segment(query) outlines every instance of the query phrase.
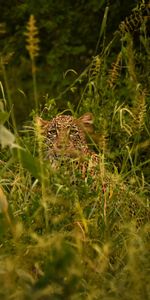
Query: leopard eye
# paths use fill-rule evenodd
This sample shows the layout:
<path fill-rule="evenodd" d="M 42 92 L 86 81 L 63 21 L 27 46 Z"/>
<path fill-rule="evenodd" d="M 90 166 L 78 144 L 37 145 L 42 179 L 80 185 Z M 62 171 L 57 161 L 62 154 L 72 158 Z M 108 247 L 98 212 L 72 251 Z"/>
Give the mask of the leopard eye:
<path fill-rule="evenodd" d="M 70 131 L 69 136 L 70 134 L 70 138 L 74 139 L 74 140 L 78 138 L 79 138 L 79 133 L 76 131 Z"/>
<path fill-rule="evenodd" d="M 79 134 L 79 132 L 77 128 L 72 126 L 70 129 L 69 133 L 70 133 L 71 136 L 72 134 L 75 135 Z"/>
<path fill-rule="evenodd" d="M 80 140 L 80 137 L 79 132 L 77 128 L 71 128 L 69 133 L 71 140 L 75 141 Z"/>
<path fill-rule="evenodd" d="M 57 136 L 57 132 L 56 128 L 51 128 L 47 133 L 47 137 L 50 138 L 55 138 Z"/>

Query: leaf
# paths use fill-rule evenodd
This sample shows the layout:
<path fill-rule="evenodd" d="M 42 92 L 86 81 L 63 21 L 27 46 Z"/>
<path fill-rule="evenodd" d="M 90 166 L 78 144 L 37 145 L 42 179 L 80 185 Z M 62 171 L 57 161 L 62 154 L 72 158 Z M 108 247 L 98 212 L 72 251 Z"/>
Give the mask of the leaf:
<path fill-rule="evenodd" d="M 4 111 L 4 108 L 3 99 L 0 99 L 0 111 Z"/>
<path fill-rule="evenodd" d="M 26 99 L 26 95 L 24 91 L 18 88 L 18 90 Z"/>
<path fill-rule="evenodd" d="M 4 192 L 1 186 L 0 189 L 0 212 L 5 213 L 7 213 L 8 207 L 8 202 L 5 194 L 4 193 Z"/>
<path fill-rule="evenodd" d="M 7 102 L 5 96 L 4 90 L 1 80 L 0 82 L 0 89 L 3 97 L 3 101 L 6 106 Z"/>
<path fill-rule="evenodd" d="M 14 147 L 15 145 L 15 138 L 14 134 L 11 133 L 7 128 L 2 125 L 0 125 L 0 144 L 2 145 L 2 149 L 3 148 L 7 146 Z"/>
<path fill-rule="evenodd" d="M 1 124 L 5 123 L 6 119 L 7 121 L 9 117 L 9 113 L 4 111 L 0 111 L 0 122 Z"/>
<path fill-rule="evenodd" d="M 104 33 L 106 29 L 107 19 L 109 8 L 110 7 L 106 6 L 103 18 L 101 26 L 99 39 L 101 39 L 101 38 Z"/>
<path fill-rule="evenodd" d="M 77 91 L 77 88 L 75 87 L 71 87 L 70 90 L 73 94 L 74 93 Z"/>
<path fill-rule="evenodd" d="M 24 149 L 20 148 L 21 149 L 15 149 L 14 147 L 13 152 L 13 154 L 15 158 L 19 159 L 19 160 L 24 168 L 28 170 L 35 178 L 41 179 L 41 170 L 40 165 L 41 165 L 39 160 L 33 157 L 31 153 L 28 151 Z"/>
<path fill-rule="evenodd" d="M 75 75 L 79 75 L 78 74 L 74 69 L 68 69 L 64 74 L 64 79 L 68 73 L 71 72 L 75 74 Z"/>

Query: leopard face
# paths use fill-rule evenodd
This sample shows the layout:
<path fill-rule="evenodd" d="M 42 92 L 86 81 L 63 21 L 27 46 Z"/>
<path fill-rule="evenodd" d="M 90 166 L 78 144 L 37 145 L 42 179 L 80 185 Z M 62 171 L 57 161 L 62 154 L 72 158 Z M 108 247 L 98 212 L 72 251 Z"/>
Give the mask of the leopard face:
<path fill-rule="evenodd" d="M 45 121 L 39 118 L 38 120 L 42 128 L 42 132 L 44 136 L 44 142 L 46 146 L 45 147 L 47 154 L 47 158 L 51 160 L 65 159 L 68 158 L 77 158 L 83 155 L 86 155 L 90 153 L 86 139 L 86 135 L 85 131 L 89 133 L 92 129 L 92 116 L 89 112 L 78 119 L 76 119 L 72 116 L 68 115 L 61 115 L 57 116 L 50 121 Z"/>

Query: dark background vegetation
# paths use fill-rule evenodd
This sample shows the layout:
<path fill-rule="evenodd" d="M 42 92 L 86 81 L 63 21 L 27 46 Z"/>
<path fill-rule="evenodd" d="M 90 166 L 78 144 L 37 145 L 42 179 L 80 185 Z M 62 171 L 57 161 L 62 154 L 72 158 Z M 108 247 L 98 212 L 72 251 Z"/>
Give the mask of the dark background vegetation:
<path fill-rule="evenodd" d="M 0 0 L 1 19 L 0 24 L 0 153 L 0 299 L 7 300 L 79 300 L 121 300 L 146 300 L 150 299 L 149 278 L 150 261 L 149 252 L 150 213 L 149 209 L 150 173 L 150 121 L 150 1 L 112 0 L 113 1 L 95 0 L 59 1 L 45 0 Z M 58 112 L 73 115 L 76 119 L 86 112 L 92 112 L 94 119 L 94 129 L 88 138 L 89 148 L 97 153 L 98 162 L 89 173 L 88 167 L 92 161 L 81 156 L 60 163 L 60 168 L 53 169 L 51 162 L 46 160 L 43 145 L 43 138 L 35 118 L 37 114 L 44 119 L 51 120 Z M 38 36 L 40 49 L 38 55 L 30 56 L 36 41 Z M 29 43 L 28 39 L 37 28 L 39 33 Z M 80 164 L 85 175 L 84 180 L 78 169 Z M 36 19 L 36 27 L 32 26 Z"/>
<path fill-rule="evenodd" d="M 26 121 L 32 120 L 32 112 L 35 108 L 33 82 L 30 57 L 26 47 L 27 42 L 25 34 L 30 15 L 34 15 L 38 31 L 39 45 L 40 49 L 36 61 L 37 94 L 39 106 L 39 114 L 46 107 L 53 106 L 51 100 L 55 99 L 56 108 L 54 113 L 68 109 L 77 116 L 90 110 L 93 114 L 95 119 L 95 129 L 104 136 L 109 138 L 108 154 L 120 168 L 128 146 L 133 149 L 134 162 L 138 165 L 149 158 L 149 114 L 150 59 L 149 47 L 150 39 L 149 2 L 133 1 L 128 0 L 104 1 L 91 0 L 87 1 L 66 1 L 36 0 L 16 1 L 0 1 L 1 21 L 0 34 L 1 38 L 0 43 L 1 54 L 5 67 L 5 76 L 2 70 L 1 75 L 1 81 L 7 94 L 9 89 L 9 102 L 8 110 L 14 111 L 17 126 L 19 130 Z M 148 177 L 149 170 L 146 164 L 144 171 Z M 53 113 L 51 111 L 45 118 L 53 117 Z"/>
<path fill-rule="evenodd" d="M 28 119 L 29 114 L 34 107 L 32 91 L 32 81 L 30 60 L 25 45 L 25 34 L 27 23 L 31 14 L 35 16 L 37 26 L 39 31 L 40 47 L 40 52 L 37 61 L 37 70 L 38 92 L 39 101 L 43 106 L 47 93 L 51 99 L 57 96 L 76 79 L 77 75 L 70 72 L 65 76 L 64 75 L 68 69 L 72 69 L 76 71 L 78 75 L 89 65 L 93 56 L 101 53 L 103 42 L 98 43 L 99 39 L 100 30 L 106 6 L 108 5 L 109 9 L 105 37 L 105 46 L 111 40 L 121 21 L 131 14 L 131 10 L 138 4 L 138 1 L 123 0 L 110 1 L 98 0 L 78 1 L 60 1 L 44 0 L 8 1 L 0 0 L 1 19 L 0 44 L 1 54 L 7 58 L 8 62 L 7 69 L 9 81 L 9 87 L 11 91 L 17 123 L 19 124 Z M 80 98 L 79 92 L 74 95 L 65 95 L 57 102 L 57 106 L 61 109 L 66 108 L 66 101 L 71 100 L 76 106 Z M 118 52 L 120 45 L 116 43 L 112 53 L 110 59 Z"/>
<path fill-rule="evenodd" d="M 17 127 L 21 128 L 25 122 L 32 119 L 32 112 L 35 107 L 33 82 L 30 57 L 26 47 L 27 42 L 25 34 L 30 16 L 34 15 L 38 31 L 39 45 L 40 49 L 36 61 L 37 94 L 39 106 L 39 113 L 47 106 L 51 105 L 50 99 L 55 99 L 57 111 L 69 109 L 79 115 L 87 111 L 91 111 L 95 118 L 95 128 L 99 131 L 105 131 L 109 138 L 109 145 L 111 154 L 115 150 L 115 156 L 125 156 L 121 149 L 130 144 L 136 146 L 143 142 L 149 145 L 149 112 L 150 58 L 149 47 L 150 26 L 149 17 L 150 6 L 149 2 L 123 0 L 110 1 L 98 0 L 78 1 L 55 1 L 47 0 L 5 1 L 1 0 L 0 5 L 1 16 L 0 31 L 0 47 L 1 55 L 5 68 L 5 76 L 2 70 L 1 75 L 1 81 L 7 95 L 5 99 L 12 98 L 7 109 L 14 111 Z M 136 158 L 138 163 L 149 157 L 146 146 L 141 149 L 140 160 Z M 119 128 L 121 117 L 116 117 L 115 109 L 118 105 L 119 114 L 125 116 L 123 121 L 126 125 L 122 124 L 121 133 Z M 115 122 L 111 123 L 115 115 Z M 117 61 L 121 53 L 121 59 Z"/>

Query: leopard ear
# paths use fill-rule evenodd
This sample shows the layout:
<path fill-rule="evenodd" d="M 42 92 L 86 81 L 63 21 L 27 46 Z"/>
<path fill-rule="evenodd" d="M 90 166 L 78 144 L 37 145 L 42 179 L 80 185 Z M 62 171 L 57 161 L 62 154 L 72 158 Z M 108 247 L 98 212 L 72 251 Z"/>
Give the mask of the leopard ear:
<path fill-rule="evenodd" d="M 38 125 L 42 127 L 46 126 L 48 122 L 37 116 L 35 118 L 35 123 Z"/>
<path fill-rule="evenodd" d="M 35 118 L 35 122 L 37 125 L 38 126 L 43 127 L 41 128 L 46 128 L 48 126 L 49 122 L 45 120 L 44 120 L 41 118 L 37 116 Z"/>
<path fill-rule="evenodd" d="M 87 113 L 86 113 L 79 118 L 78 120 L 81 127 L 88 133 L 92 133 L 94 129 L 93 128 L 93 114 L 89 112 Z"/>
<path fill-rule="evenodd" d="M 89 112 L 87 113 L 86 113 L 79 118 L 80 121 L 86 126 L 86 125 L 90 125 L 93 124 L 93 114 Z"/>

